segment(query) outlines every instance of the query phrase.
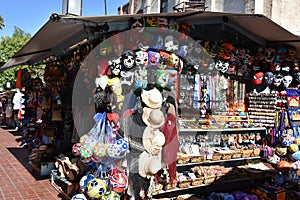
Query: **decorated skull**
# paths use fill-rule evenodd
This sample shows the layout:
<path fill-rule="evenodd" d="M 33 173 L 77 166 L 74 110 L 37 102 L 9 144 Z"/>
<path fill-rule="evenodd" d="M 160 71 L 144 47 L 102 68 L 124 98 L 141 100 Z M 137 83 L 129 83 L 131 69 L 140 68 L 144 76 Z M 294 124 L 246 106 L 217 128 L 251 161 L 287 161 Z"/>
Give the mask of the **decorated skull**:
<path fill-rule="evenodd" d="M 283 76 L 281 73 L 277 73 L 279 74 L 275 74 L 273 84 L 274 85 L 277 87 L 281 85 L 282 84 Z"/>
<path fill-rule="evenodd" d="M 136 53 L 136 56 L 135 61 L 137 65 L 147 65 L 148 63 L 148 53 L 146 51 L 142 50 L 138 50 Z"/>
<path fill-rule="evenodd" d="M 123 65 L 126 69 L 130 69 L 134 67 L 135 65 L 135 58 L 136 56 L 134 51 L 127 51 L 123 54 L 122 54 L 121 58 Z"/>
<path fill-rule="evenodd" d="M 274 79 L 274 74 L 271 72 L 269 71 L 265 73 L 265 81 L 267 85 L 271 85 L 273 83 Z"/>
<path fill-rule="evenodd" d="M 269 63 L 272 63 L 275 59 L 275 49 L 273 48 L 267 48 L 265 51 L 265 61 Z"/>
<path fill-rule="evenodd" d="M 288 88 L 290 85 L 293 79 L 294 78 L 290 75 L 287 75 L 283 77 L 282 82 L 285 88 Z"/>

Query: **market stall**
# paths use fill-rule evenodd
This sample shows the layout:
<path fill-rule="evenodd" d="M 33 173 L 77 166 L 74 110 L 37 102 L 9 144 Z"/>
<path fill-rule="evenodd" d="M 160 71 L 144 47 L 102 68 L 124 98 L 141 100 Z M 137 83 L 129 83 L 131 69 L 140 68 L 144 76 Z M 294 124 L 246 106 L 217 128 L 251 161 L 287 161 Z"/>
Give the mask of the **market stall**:
<path fill-rule="evenodd" d="M 73 17 L 53 15 L 41 30 L 9 61 L 1 69 L 25 63 L 35 65 L 42 63 L 46 65 L 44 94 L 42 99 L 47 100 L 44 105 L 46 116 L 40 136 L 48 140 L 41 145 L 53 145 L 59 153 L 55 155 L 55 169 L 51 174 L 51 184 L 67 198 L 75 197 L 103 199 L 133 197 L 137 199 L 160 198 L 175 198 L 181 195 L 192 195 L 196 198 L 206 198 L 217 199 L 241 196 L 256 199 L 278 199 L 278 195 L 284 196 L 287 190 L 296 192 L 298 188 L 299 152 L 299 96 L 298 87 L 300 80 L 298 37 L 293 35 L 261 15 L 249 15 L 204 12 L 178 13 L 94 17 Z M 51 35 L 51 31 L 57 31 L 58 39 Z M 49 121 L 54 128 L 45 128 Z"/>

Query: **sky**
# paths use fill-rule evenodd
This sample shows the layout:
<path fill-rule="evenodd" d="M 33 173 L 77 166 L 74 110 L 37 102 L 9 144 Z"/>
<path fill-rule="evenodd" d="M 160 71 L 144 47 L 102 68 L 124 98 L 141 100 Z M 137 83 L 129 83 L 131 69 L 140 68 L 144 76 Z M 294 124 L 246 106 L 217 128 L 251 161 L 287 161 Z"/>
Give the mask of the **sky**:
<path fill-rule="evenodd" d="M 9 37 L 13 34 L 15 26 L 21 29 L 26 33 L 30 33 L 32 37 L 48 20 L 52 13 L 62 14 L 62 8 L 63 0 L 0 0 L 0 14 L 4 20 L 5 26 L 0 32 L 0 37 Z M 98 16 L 105 15 L 105 9 L 104 4 L 105 0 L 82 0 L 82 16 Z M 118 11 L 118 7 L 125 4 L 129 2 L 129 0 L 106 0 L 107 14 L 110 15 L 117 15 Z"/>

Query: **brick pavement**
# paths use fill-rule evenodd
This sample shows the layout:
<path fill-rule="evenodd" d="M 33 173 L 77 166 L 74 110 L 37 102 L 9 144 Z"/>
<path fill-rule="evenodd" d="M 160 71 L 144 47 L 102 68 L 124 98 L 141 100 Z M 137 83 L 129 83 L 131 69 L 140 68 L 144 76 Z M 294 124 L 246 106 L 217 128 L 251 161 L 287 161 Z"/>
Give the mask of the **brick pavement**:
<path fill-rule="evenodd" d="M 0 200 L 31 200 L 52 199 L 50 200 L 62 199 L 56 191 L 50 184 L 50 177 L 42 177 L 36 174 L 31 168 L 28 161 L 29 150 L 20 148 L 20 144 L 15 140 L 21 136 L 16 136 L 4 129 L 0 128 L 0 159 Z"/>

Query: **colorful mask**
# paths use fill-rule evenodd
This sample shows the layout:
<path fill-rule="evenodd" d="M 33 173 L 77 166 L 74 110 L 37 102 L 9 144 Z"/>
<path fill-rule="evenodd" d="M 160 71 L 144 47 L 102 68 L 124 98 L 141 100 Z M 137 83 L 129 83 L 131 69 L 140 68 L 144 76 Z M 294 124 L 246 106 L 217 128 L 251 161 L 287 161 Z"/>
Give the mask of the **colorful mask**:
<path fill-rule="evenodd" d="M 271 85 L 273 83 L 274 79 L 274 74 L 273 73 L 268 71 L 268 72 L 265 73 L 265 81 L 267 85 Z"/>
<path fill-rule="evenodd" d="M 276 62 L 280 63 L 284 61 L 286 58 L 288 54 L 287 48 L 283 47 L 278 47 L 276 50 Z"/>
<path fill-rule="evenodd" d="M 165 45 L 166 51 L 177 51 L 179 47 L 179 42 L 171 35 L 169 35 L 165 37 Z"/>
<path fill-rule="evenodd" d="M 161 69 L 165 69 L 167 66 L 168 61 L 169 57 L 169 53 L 168 53 L 164 51 L 160 51 L 159 54 L 160 52 L 160 63 L 159 68 Z"/>
<path fill-rule="evenodd" d="M 146 19 L 146 24 L 145 22 L 146 27 L 157 27 L 158 25 L 157 17 L 153 16 L 147 16 Z"/>
<path fill-rule="evenodd" d="M 160 58 L 160 54 L 158 52 L 154 51 L 148 51 L 148 66 L 158 66 L 159 64 Z"/>
<path fill-rule="evenodd" d="M 269 63 L 272 63 L 275 59 L 275 49 L 273 48 L 267 48 L 265 51 L 265 61 Z"/>
<path fill-rule="evenodd" d="M 283 77 L 282 82 L 285 88 L 288 88 L 291 83 L 292 83 L 293 77 L 291 75 L 287 75 Z"/>
<path fill-rule="evenodd" d="M 179 63 L 180 65 L 179 61 L 179 57 L 174 53 L 171 53 L 169 56 L 168 62 L 167 66 L 170 68 L 177 68 L 175 69 L 179 68 Z"/>
<path fill-rule="evenodd" d="M 264 73 L 262 72 L 256 72 L 253 77 L 252 82 L 254 85 L 261 85 L 263 81 L 264 75 Z"/>
<path fill-rule="evenodd" d="M 136 18 L 132 20 L 134 21 L 133 22 L 131 28 L 134 29 L 139 30 L 139 31 L 143 29 L 144 25 L 144 21 L 143 18 Z"/>
<path fill-rule="evenodd" d="M 121 58 L 123 66 L 127 69 L 130 69 L 134 67 L 135 65 L 135 60 L 136 56 L 134 51 L 128 51 L 124 53 Z"/>
<path fill-rule="evenodd" d="M 158 23 L 158 27 L 164 29 L 168 27 L 168 19 L 164 17 L 158 17 L 157 19 Z"/>
<path fill-rule="evenodd" d="M 138 50 L 136 53 L 136 57 L 135 61 L 137 65 L 147 65 L 148 63 L 148 54 L 147 52 L 142 50 Z"/>
<path fill-rule="evenodd" d="M 273 86 L 274 84 L 277 88 L 280 84 L 281 85 L 283 79 L 283 75 L 279 73 L 274 76 L 274 79 Z"/>

